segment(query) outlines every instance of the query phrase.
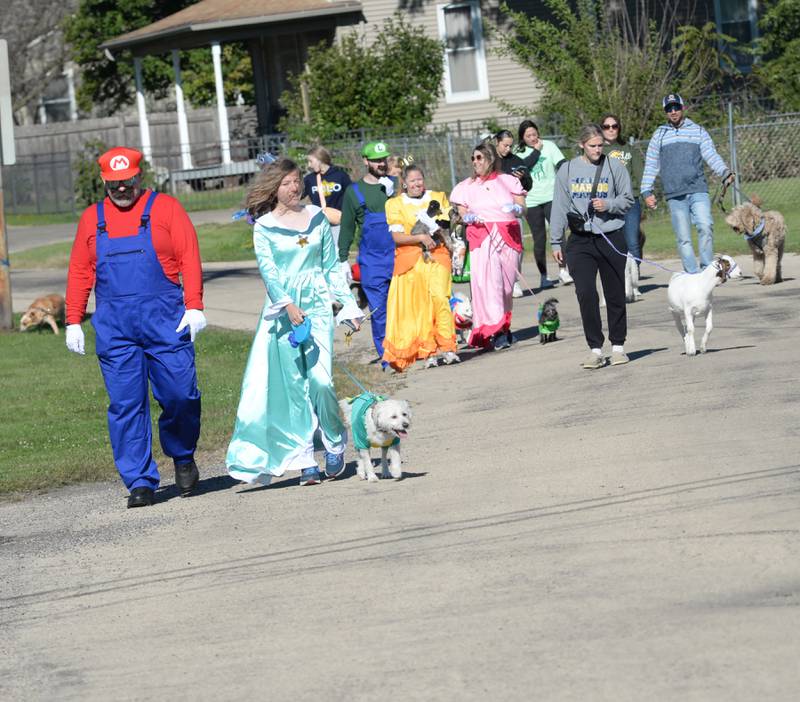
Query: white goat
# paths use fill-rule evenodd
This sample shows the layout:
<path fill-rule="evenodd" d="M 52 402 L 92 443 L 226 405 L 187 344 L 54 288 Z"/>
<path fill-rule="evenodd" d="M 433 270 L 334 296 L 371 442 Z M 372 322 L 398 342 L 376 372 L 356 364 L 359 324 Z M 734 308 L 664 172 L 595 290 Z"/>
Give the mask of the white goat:
<path fill-rule="evenodd" d="M 730 278 L 742 278 L 741 270 L 731 256 L 718 256 L 703 272 L 694 274 L 676 273 L 670 279 L 667 293 L 669 306 L 677 328 L 684 342 L 685 352 L 688 357 L 696 354 L 694 334 L 694 318 L 699 315 L 705 315 L 705 332 L 700 343 L 700 352 L 705 354 L 709 337 L 713 328 L 712 315 L 712 294 L 715 287 Z"/>

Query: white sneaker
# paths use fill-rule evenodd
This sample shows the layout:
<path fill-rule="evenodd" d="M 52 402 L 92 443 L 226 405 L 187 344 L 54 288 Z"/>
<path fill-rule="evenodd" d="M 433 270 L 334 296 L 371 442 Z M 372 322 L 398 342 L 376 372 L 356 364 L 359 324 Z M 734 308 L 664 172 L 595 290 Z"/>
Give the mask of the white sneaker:
<path fill-rule="evenodd" d="M 515 282 L 514 285 L 512 295 L 513 298 L 519 298 L 523 297 L 524 294 L 519 282 Z"/>
<path fill-rule="evenodd" d="M 449 365 L 455 363 L 460 363 L 461 359 L 454 351 L 448 351 L 444 353 L 443 362 L 444 364 Z"/>
<path fill-rule="evenodd" d="M 565 285 L 573 284 L 574 280 L 569 273 L 567 267 L 562 267 L 564 268 L 560 268 L 559 274 L 559 278 L 561 282 Z"/>
<path fill-rule="evenodd" d="M 425 362 L 424 368 L 428 369 L 430 368 L 434 368 L 438 366 L 438 358 L 435 356 L 429 356 Z"/>

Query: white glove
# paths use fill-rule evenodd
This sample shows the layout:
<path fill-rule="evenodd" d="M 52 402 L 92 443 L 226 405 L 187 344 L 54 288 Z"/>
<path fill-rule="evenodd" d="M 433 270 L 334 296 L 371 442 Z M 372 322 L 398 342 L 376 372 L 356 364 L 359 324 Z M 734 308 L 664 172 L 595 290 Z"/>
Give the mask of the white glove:
<path fill-rule="evenodd" d="M 466 213 L 462 218 L 463 222 L 467 224 L 474 224 L 478 223 L 482 221 L 478 215 L 473 213 Z"/>
<path fill-rule="evenodd" d="M 502 206 L 501 210 L 506 213 L 512 213 L 518 216 L 522 214 L 522 208 L 519 204 L 515 203 L 509 203 Z"/>
<path fill-rule="evenodd" d="M 187 309 L 184 314 L 175 332 L 181 332 L 184 328 L 189 327 L 191 341 L 194 342 L 197 334 L 207 326 L 207 321 L 202 311 L 195 309 Z"/>
<path fill-rule="evenodd" d="M 84 333 L 80 324 L 71 324 L 66 326 L 66 345 L 69 351 L 82 355 L 85 355 L 85 340 Z"/>
<path fill-rule="evenodd" d="M 345 279 L 348 285 L 352 283 L 353 279 L 351 267 L 349 261 L 342 261 L 340 264 L 340 268 L 341 272 Z"/>

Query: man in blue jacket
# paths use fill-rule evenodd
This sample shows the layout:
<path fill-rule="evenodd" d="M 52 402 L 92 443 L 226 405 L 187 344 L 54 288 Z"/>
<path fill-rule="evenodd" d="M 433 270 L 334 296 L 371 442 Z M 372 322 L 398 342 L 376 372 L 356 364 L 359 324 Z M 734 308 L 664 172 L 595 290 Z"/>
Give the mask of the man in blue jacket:
<path fill-rule="evenodd" d="M 641 185 L 641 194 L 648 208 L 656 209 L 656 198 L 652 191 L 656 175 L 660 176 L 684 270 L 689 273 L 699 272 L 691 237 L 691 225 L 696 226 L 701 269 L 707 266 L 713 261 L 713 221 L 707 183 L 704 172 L 704 162 L 727 184 L 733 181 L 733 175 L 715 149 L 712 139 L 704 128 L 685 117 L 685 103 L 679 94 L 669 94 L 661 101 L 667 117 L 667 123 L 658 127 L 649 142 Z"/>

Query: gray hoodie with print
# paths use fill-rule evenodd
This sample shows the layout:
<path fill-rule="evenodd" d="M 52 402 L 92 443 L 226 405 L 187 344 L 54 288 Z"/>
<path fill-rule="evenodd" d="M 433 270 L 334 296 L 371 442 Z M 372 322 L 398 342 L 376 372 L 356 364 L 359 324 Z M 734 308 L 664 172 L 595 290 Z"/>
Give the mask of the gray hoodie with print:
<path fill-rule="evenodd" d="M 579 156 L 562 165 L 557 174 L 550 224 L 550 235 L 552 250 L 560 250 L 567 225 L 567 212 L 572 211 L 580 214 L 591 221 L 592 229 L 596 235 L 598 230 L 608 233 L 621 228 L 624 224 L 624 216 L 633 204 L 633 198 L 630 177 L 626 168 L 617 159 L 604 157 L 597 189 L 596 197 L 606 200 L 607 209 L 601 212 L 590 212 L 590 196 L 597 169 L 596 165 Z"/>

